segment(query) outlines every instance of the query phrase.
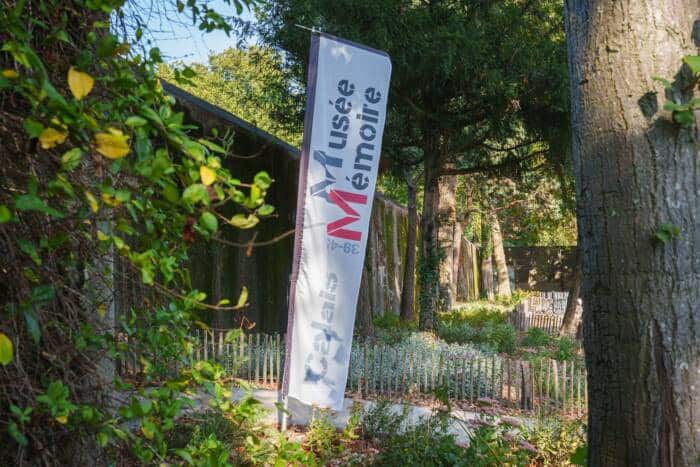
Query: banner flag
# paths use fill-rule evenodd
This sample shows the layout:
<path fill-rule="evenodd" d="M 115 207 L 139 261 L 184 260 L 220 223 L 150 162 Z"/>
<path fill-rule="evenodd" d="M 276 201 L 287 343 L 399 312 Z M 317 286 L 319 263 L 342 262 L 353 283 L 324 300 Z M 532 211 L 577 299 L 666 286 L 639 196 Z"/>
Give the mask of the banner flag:
<path fill-rule="evenodd" d="M 314 33 L 312 37 L 307 90 L 307 102 L 300 169 L 294 253 L 290 291 L 285 368 L 282 394 L 308 404 L 341 410 L 347 380 L 354 322 L 364 260 L 385 122 L 391 63 L 386 53 L 325 34 Z"/>

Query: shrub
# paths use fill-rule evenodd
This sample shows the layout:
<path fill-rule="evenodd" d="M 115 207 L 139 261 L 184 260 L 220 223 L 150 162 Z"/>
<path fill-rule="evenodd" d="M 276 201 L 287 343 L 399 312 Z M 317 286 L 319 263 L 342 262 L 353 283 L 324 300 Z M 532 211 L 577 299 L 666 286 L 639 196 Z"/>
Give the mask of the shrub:
<path fill-rule="evenodd" d="M 569 337 L 563 336 L 558 339 L 556 343 L 556 349 L 554 353 L 553 357 L 560 361 L 571 360 L 575 358 L 577 350 L 578 344 L 575 340 Z"/>
<path fill-rule="evenodd" d="M 401 413 L 393 412 L 390 401 L 383 399 L 378 399 L 373 407 L 366 411 L 362 418 L 361 425 L 363 439 L 381 441 L 401 431 L 407 416 L 407 405 Z"/>
<path fill-rule="evenodd" d="M 535 448 L 520 437 L 506 431 L 506 426 L 494 426 L 489 424 L 477 428 L 470 434 L 470 444 L 462 455 L 461 465 L 475 467 L 525 466 L 530 464 L 530 458 Z"/>
<path fill-rule="evenodd" d="M 419 466 L 460 465 L 463 448 L 457 445 L 454 436 L 448 433 L 448 417 L 443 413 L 426 418 L 414 425 L 406 426 L 405 421 L 407 414 L 406 410 L 401 414 L 393 413 L 387 405 L 377 405 L 374 409 L 366 414 L 363 425 L 367 425 L 374 434 L 372 438 L 380 440 L 380 451 L 373 460 L 372 465 L 415 465 Z"/>
<path fill-rule="evenodd" d="M 482 343 L 492 347 L 497 351 L 503 353 L 513 353 L 517 346 L 517 334 L 513 326 L 509 323 L 504 322 L 499 324 L 487 323 L 481 330 L 478 339 Z"/>
<path fill-rule="evenodd" d="M 320 461 L 324 462 L 332 458 L 335 454 L 339 454 L 342 450 L 338 434 L 335 426 L 328 416 L 325 410 L 320 412 L 315 412 L 309 424 L 306 440 L 306 445 L 310 451 L 317 455 Z"/>
<path fill-rule="evenodd" d="M 382 444 L 380 453 L 373 459 L 373 465 L 385 466 L 390 465 L 443 466 L 465 465 L 462 460 L 463 448 L 456 444 L 455 437 L 447 432 L 447 424 L 433 417 L 407 429 L 404 433 L 392 435 Z"/>
<path fill-rule="evenodd" d="M 545 347 L 551 343 L 552 339 L 543 329 L 535 328 L 530 328 L 525 336 L 521 342 L 522 346 L 535 348 L 540 347 Z"/>
<path fill-rule="evenodd" d="M 393 313 L 385 312 L 383 315 L 375 317 L 373 320 L 373 323 L 376 328 L 385 329 L 396 329 L 400 328 L 402 324 L 399 316 Z"/>
<path fill-rule="evenodd" d="M 568 420 L 564 420 L 557 418 L 539 419 L 529 431 L 525 433 L 529 440 L 537 449 L 537 453 L 534 457 L 538 465 L 549 466 L 556 466 L 571 465 L 569 460 L 572 454 L 579 448 L 585 446 L 586 440 L 586 429 L 584 424 L 580 419 Z"/>
<path fill-rule="evenodd" d="M 438 326 L 437 333 L 440 338 L 449 343 L 457 343 L 461 344 L 472 341 L 476 334 L 474 328 L 466 322 L 460 322 L 455 320 L 453 321 L 439 321 Z"/>

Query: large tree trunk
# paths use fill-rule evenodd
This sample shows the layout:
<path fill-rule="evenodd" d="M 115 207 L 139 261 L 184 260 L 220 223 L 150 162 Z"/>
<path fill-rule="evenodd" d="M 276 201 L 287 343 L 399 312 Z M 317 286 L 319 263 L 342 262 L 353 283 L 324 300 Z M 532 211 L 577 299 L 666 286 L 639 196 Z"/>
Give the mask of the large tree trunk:
<path fill-rule="evenodd" d="M 700 128 L 683 129 L 658 113 L 666 97 L 660 84 L 653 81 L 652 76 L 679 78 L 680 61 L 684 55 L 699 53 L 691 37 L 695 21 L 700 17 L 699 0 L 620 0 L 616 1 L 566 0 L 566 15 L 572 100 L 574 169 L 577 187 L 578 228 L 582 258 L 584 317 L 584 335 L 589 383 L 589 466 L 694 466 L 700 456 L 700 190 Z M 680 235 L 665 242 L 652 239 L 662 223 L 680 227 Z M 686 86 L 685 94 L 677 89 L 671 97 L 685 103 L 690 97 Z"/>
<path fill-rule="evenodd" d="M 440 248 L 440 265 L 439 269 L 440 285 L 440 293 L 439 308 L 442 310 L 450 310 L 454 301 L 453 286 L 456 282 L 454 270 L 455 230 L 457 221 L 456 210 L 456 186 L 457 176 L 441 176 L 439 186 L 439 228 L 438 237 Z"/>
<path fill-rule="evenodd" d="M 420 307 L 419 324 L 420 330 L 435 330 L 435 314 L 438 308 L 439 292 L 439 245 L 438 240 L 439 218 L 439 179 L 440 171 L 439 136 L 427 131 L 424 138 L 424 188 L 423 209 L 421 223 Z"/>
<path fill-rule="evenodd" d="M 503 239 L 499 221 L 497 216 L 495 213 L 492 218 L 493 256 L 496 268 L 497 278 L 497 291 L 496 293 L 498 297 L 510 298 L 511 294 L 510 279 L 508 271 L 505 253 L 503 245 Z"/>
<path fill-rule="evenodd" d="M 417 233 L 418 221 L 416 184 L 408 172 L 406 178 L 407 190 L 408 194 L 407 199 L 408 218 L 406 248 L 404 265 L 403 282 L 401 294 L 400 316 L 403 321 L 412 321 L 414 316 L 415 278 Z"/>
<path fill-rule="evenodd" d="M 570 289 L 559 335 L 574 337 L 581 321 L 581 316 L 582 308 L 579 304 L 582 278 L 581 259 L 580 249 L 577 247 L 574 275 Z"/>

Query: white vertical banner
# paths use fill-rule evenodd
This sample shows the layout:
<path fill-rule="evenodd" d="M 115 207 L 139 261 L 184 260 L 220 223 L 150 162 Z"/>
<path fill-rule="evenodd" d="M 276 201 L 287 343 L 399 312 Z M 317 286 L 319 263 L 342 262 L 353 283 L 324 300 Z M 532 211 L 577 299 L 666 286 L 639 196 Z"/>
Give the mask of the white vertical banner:
<path fill-rule="evenodd" d="M 283 394 L 308 404 L 341 410 L 347 381 L 354 323 L 364 260 L 385 122 L 391 67 L 390 59 L 386 53 L 328 35 L 314 33 L 312 37 L 303 146 L 301 157 L 294 256 L 292 271 Z"/>

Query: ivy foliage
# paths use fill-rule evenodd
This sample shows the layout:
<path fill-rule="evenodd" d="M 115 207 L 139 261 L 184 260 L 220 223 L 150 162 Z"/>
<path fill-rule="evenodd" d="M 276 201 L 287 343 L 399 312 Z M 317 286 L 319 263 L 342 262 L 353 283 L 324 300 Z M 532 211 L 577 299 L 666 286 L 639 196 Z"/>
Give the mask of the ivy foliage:
<path fill-rule="evenodd" d="M 224 166 L 228 151 L 216 131 L 205 137 L 177 110 L 174 99 L 164 93 L 155 71 L 161 60 L 157 47 L 139 55 L 140 26 L 131 42 L 118 38 L 112 21 L 122 18 L 123 0 L 1 0 L 0 5 L 0 246 L 4 258 L 0 267 L 0 422 L 1 465 L 36 463 L 72 465 L 104 464 L 124 457 L 144 463 L 183 463 L 193 465 L 223 465 L 234 462 L 253 462 L 253 452 L 290 449 L 286 443 L 271 444 L 253 430 L 245 447 L 233 457 L 214 436 L 181 444 L 172 433 L 185 408 L 196 406 L 195 391 L 209 394 L 209 407 L 245 430 L 255 401 L 234 405 L 222 381 L 223 371 L 214 362 L 193 362 L 189 333 L 209 310 L 239 310 L 245 306 L 246 293 L 232 307 L 227 300 L 208 304 L 206 295 L 192 288 L 188 270 L 189 247 L 197 238 L 207 240 L 222 228 L 252 228 L 273 209 L 264 200 L 273 180 L 262 171 L 249 182 L 240 181 Z M 192 18 L 203 30 L 228 29 L 225 20 L 202 1 L 175 2 L 178 10 Z M 129 380 L 120 378 L 113 364 L 138 354 L 140 371 Z M 224 0 L 240 12 L 250 0 Z M 138 298 L 125 305 L 123 294 Z"/>

